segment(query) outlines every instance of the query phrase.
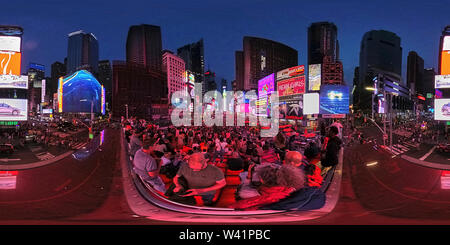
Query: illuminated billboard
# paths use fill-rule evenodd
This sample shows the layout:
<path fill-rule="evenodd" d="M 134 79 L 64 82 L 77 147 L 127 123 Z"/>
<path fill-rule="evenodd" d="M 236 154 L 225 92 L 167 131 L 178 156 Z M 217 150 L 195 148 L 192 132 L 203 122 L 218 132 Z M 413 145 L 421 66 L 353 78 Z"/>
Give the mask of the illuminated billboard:
<path fill-rule="evenodd" d="M 441 54 L 441 75 L 449 75 L 450 73 L 450 51 L 442 51 Z"/>
<path fill-rule="evenodd" d="M 28 89 L 28 76 L 24 76 L 8 75 L 0 75 L 0 88 L 11 88 Z"/>
<path fill-rule="evenodd" d="M 435 99 L 434 102 L 434 118 L 435 120 L 450 121 L 450 99 Z"/>
<path fill-rule="evenodd" d="M 300 76 L 296 77 L 277 82 L 277 88 L 278 94 L 280 97 L 284 96 L 288 96 L 298 94 L 303 94 L 305 91 L 305 77 L 303 76 Z"/>
<path fill-rule="evenodd" d="M 13 36 L 0 36 L 0 51 L 6 51 L 17 52 L 21 52 L 21 37 Z"/>
<path fill-rule="evenodd" d="M 436 89 L 441 88 L 450 88 L 450 75 L 436 75 L 435 78 L 435 87 Z"/>
<path fill-rule="evenodd" d="M 0 75 L 15 75 L 20 76 L 21 74 L 21 53 L 9 52 L 0 52 Z"/>
<path fill-rule="evenodd" d="M 304 73 L 304 65 L 301 65 L 297 66 L 285 69 L 278 72 L 277 71 L 276 77 L 277 81 L 293 77 L 294 77 L 305 74 Z"/>
<path fill-rule="evenodd" d="M 62 112 L 85 113 L 90 113 L 91 111 L 95 113 L 101 113 L 101 109 L 102 105 L 101 102 L 102 93 L 102 89 L 100 84 L 92 74 L 85 70 L 81 70 L 76 72 L 60 81 L 60 86 L 58 89 L 58 93 L 59 111 Z"/>
<path fill-rule="evenodd" d="M 308 75 L 309 81 L 309 85 L 308 87 L 310 91 L 318 91 L 320 90 L 321 80 L 321 64 L 311 64 L 313 65 L 309 65 L 309 70 L 308 68 L 309 73 L 309 77 Z"/>
<path fill-rule="evenodd" d="M 5 99 L 1 98 L 0 101 L 0 121 L 25 121 L 27 120 L 28 110 L 28 104 L 26 99 Z"/>
<path fill-rule="evenodd" d="M 258 95 L 259 97 L 263 97 L 268 95 L 272 93 L 274 90 L 274 73 L 272 73 L 272 74 L 263 78 L 258 81 Z"/>
<path fill-rule="evenodd" d="M 303 117 L 303 95 L 296 95 L 292 96 L 284 97 L 287 99 L 285 99 L 279 103 L 279 111 L 280 111 L 279 115 L 280 119 L 302 119 Z"/>
<path fill-rule="evenodd" d="M 303 96 L 303 114 L 306 115 L 319 114 L 320 110 L 320 102 L 319 97 L 320 97 L 319 93 L 305 93 Z"/>
<path fill-rule="evenodd" d="M 320 93 L 320 114 L 349 114 L 349 90 L 347 86 L 343 85 L 322 85 Z"/>
<path fill-rule="evenodd" d="M 105 97 L 105 89 L 103 85 L 101 85 L 101 112 L 104 116 L 105 112 L 105 104 L 106 106 Z"/>

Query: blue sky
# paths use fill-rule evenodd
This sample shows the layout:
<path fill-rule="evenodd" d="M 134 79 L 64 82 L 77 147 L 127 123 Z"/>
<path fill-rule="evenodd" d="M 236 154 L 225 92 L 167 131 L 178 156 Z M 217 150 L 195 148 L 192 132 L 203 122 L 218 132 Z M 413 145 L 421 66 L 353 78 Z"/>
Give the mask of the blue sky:
<path fill-rule="evenodd" d="M 449 0 L 372 1 L 334 0 L 296 0 L 264 1 L 260 0 L 196 1 L 165 0 L 167 1 L 143 0 L 113 1 L 99 0 L 60 1 L 54 0 L 30 1 L 16 0 L 1 4 L 4 10 L 0 16 L 0 24 L 21 25 L 24 29 L 22 70 L 27 69 L 29 62 L 44 64 L 47 70 L 45 75 L 50 76 L 50 65 L 56 61 L 62 61 L 67 54 L 67 34 L 80 29 L 94 33 L 99 41 L 100 59 L 117 60 L 124 60 L 126 38 L 129 26 L 139 24 L 150 24 L 162 26 L 163 49 L 175 50 L 185 44 L 204 39 L 206 69 L 208 65 L 218 76 L 230 80 L 234 80 L 234 52 L 242 49 L 242 38 L 247 35 L 265 38 L 283 43 L 297 50 L 299 54 L 299 64 L 307 64 L 307 28 L 312 22 L 327 21 L 337 24 L 341 59 L 344 66 L 344 77 L 346 82 L 351 84 L 353 77 L 353 71 L 359 62 L 360 41 L 366 31 L 384 29 L 395 33 L 400 37 L 403 50 L 403 64 L 402 73 L 406 75 L 406 64 L 408 52 L 414 50 L 425 60 L 425 67 L 437 67 L 439 37 L 444 27 L 450 24 Z"/>

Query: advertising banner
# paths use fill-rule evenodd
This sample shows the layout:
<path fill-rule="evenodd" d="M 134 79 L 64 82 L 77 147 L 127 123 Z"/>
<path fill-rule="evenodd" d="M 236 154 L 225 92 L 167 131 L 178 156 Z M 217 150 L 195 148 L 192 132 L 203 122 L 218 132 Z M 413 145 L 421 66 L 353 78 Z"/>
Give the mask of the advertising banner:
<path fill-rule="evenodd" d="M 309 65 L 309 77 L 308 75 L 309 80 L 309 84 L 308 89 L 311 91 L 318 91 L 320 90 L 321 80 L 321 64 L 311 64 L 313 65 Z"/>
<path fill-rule="evenodd" d="M 435 78 L 435 88 L 450 88 L 450 75 L 436 75 Z"/>
<path fill-rule="evenodd" d="M 27 120 L 28 110 L 28 104 L 26 99 L 5 99 L 1 98 L 0 101 L 0 121 L 25 121 Z"/>
<path fill-rule="evenodd" d="M 296 77 L 277 82 L 277 88 L 278 94 L 280 97 L 284 96 L 288 96 L 298 94 L 303 94 L 305 91 L 305 77 L 303 76 L 300 76 Z"/>
<path fill-rule="evenodd" d="M 28 76 L 24 76 L 8 75 L 0 75 L 0 88 L 11 88 L 28 89 Z"/>
<path fill-rule="evenodd" d="M 441 74 L 444 75 L 449 75 L 450 73 L 450 51 L 442 51 L 441 54 Z"/>
<path fill-rule="evenodd" d="M 289 78 L 298 76 L 304 74 L 304 65 L 301 65 L 297 66 L 285 69 L 278 72 L 277 71 L 276 77 L 277 81 L 278 81 Z"/>
<path fill-rule="evenodd" d="M 21 52 L 21 37 L 13 36 L 0 36 L 0 51 L 6 51 L 17 52 Z"/>
<path fill-rule="evenodd" d="M 347 86 L 343 85 L 322 85 L 320 93 L 320 114 L 349 114 L 349 90 Z"/>
<path fill-rule="evenodd" d="M 435 120 L 450 121 L 450 99 L 435 99 L 434 102 L 435 109 L 434 112 L 435 112 L 434 117 Z"/>
<path fill-rule="evenodd" d="M 320 110 L 320 101 L 319 97 L 320 97 L 319 93 L 305 93 L 303 96 L 303 114 L 306 115 L 319 114 Z"/>
<path fill-rule="evenodd" d="M 21 53 L 9 52 L 0 52 L 0 75 L 15 75 L 20 76 L 21 74 Z"/>
<path fill-rule="evenodd" d="M 272 73 L 272 74 L 263 78 L 258 81 L 258 96 L 260 97 L 264 97 L 270 94 L 274 91 L 274 73 Z"/>
<path fill-rule="evenodd" d="M 295 96 L 290 96 L 280 97 L 279 106 L 280 115 L 280 119 L 303 119 L 303 95 L 293 95 Z"/>

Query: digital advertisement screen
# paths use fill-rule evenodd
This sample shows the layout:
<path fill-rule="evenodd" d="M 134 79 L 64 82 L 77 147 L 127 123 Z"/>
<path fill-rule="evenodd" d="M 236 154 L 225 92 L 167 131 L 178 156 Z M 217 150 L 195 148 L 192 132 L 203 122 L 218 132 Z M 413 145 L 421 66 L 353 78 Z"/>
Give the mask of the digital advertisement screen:
<path fill-rule="evenodd" d="M 52 114 L 53 113 L 53 109 L 43 109 L 42 112 L 44 114 Z"/>
<path fill-rule="evenodd" d="M 442 51 L 450 51 L 450 36 L 444 36 L 443 43 Z"/>
<path fill-rule="evenodd" d="M 302 119 L 303 117 L 303 99 L 301 94 L 300 96 L 292 97 L 292 99 L 288 99 L 283 101 L 280 101 L 279 108 L 280 113 L 279 114 L 280 119 Z"/>
<path fill-rule="evenodd" d="M 309 65 L 309 76 L 308 74 L 309 82 L 309 86 L 308 86 L 310 91 L 318 91 L 320 90 L 321 80 L 321 64 L 311 64 L 313 65 Z"/>
<path fill-rule="evenodd" d="M 0 88 L 11 88 L 28 89 L 28 76 L 24 76 L 8 75 L 0 75 Z"/>
<path fill-rule="evenodd" d="M 441 88 L 450 88 L 450 75 L 436 75 L 435 78 L 435 87 L 436 89 Z"/>
<path fill-rule="evenodd" d="M 101 103 L 102 89 L 100 84 L 92 74 L 85 70 L 80 70 L 62 80 L 62 89 L 60 92 L 59 98 L 63 97 L 62 98 L 62 103 L 61 107 L 63 112 L 84 113 L 90 113 L 91 111 L 95 113 L 101 113 Z"/>
<path fill-rule="evenodd" d="M 442 51 L 441 54 L 441 75 L 449 75 L 450 73 L 450 51 Z"/>
<path fill-rule="evenodd" d="M 21 52 L 21 38 L 16 36 L 0 36 L 0 50 L 2 51 Z"/>
<path fill-rule="evenodd" d="M 305 93 L 303 96 L 303 114 L 306 115 L 319 114 L 320 110 L 320 101 L 319 97 L 320 97 L 319 93 Z"/>
<path fill-rule="evenodd" d="M 298 94 L 303 94 L 305 91 L 305 77 L 303 76 L 300 76 L 296 77 L 277 82 L 277 88 L 278 94 L 280 97 Z"/>
<path fill-rule="evenodd" d="M 277 72 L 276 77 L 277 81 L 278 81 L 289 78 L 298 76 L 304 74 L 304 65 L 298 65 L 300 66 L 291 67 Z"/>
<path fill-rule="evenodd" d="M 9 52 L 0 52 L 0 75 L 15 75 L 20 76 L 21 74 L 21 53 Z"/>
<path fill-rule="evenodd" d="M 105 89 L 103 85 L 101 85 L 101 112 L 104 116 L 106 107 L 105 94 Z"/>
<path fill-rule="evenodd" d="M 320 93 L 320 114 L 349 114 L 349 90 L 347 86 L 343 85 L 322 85 Z"/>
<path fill-rule="evenodd" d="M 435 120 L 450 121 L 450 99 L 435 99 L 434 102 L 434 118 Z"/>
<path fill-rule="evenodd" d="M 272 73 L 272 74 L 263 78 L 258 81 L 258 96 L 260 97 L 264 97 L 270 94 L 274 91 L 274 73 Z"/>
<path fill-rule="evenodd" d="M 0 101 L 0 121 L 25 121 L 27 120 L 28 110 L 28 100 L 24 99 L 5 99 L 1 98 Z"/>

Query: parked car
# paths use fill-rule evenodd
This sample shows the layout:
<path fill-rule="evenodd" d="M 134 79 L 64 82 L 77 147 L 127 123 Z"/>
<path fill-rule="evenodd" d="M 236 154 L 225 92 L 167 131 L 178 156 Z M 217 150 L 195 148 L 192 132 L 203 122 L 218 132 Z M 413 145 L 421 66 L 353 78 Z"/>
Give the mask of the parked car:
<path fill-rule="evenodd" d="M 21 114 L 20 113 L 20 109 L 18 108 L 13 107 L 5 103 L 0 103 L 0 114 L 17 115 Z"/>
<path fill-rule="evenodd" d="M 12 154 L 14 152 L 14 148 L 13 145 L 9 144 L 0 144 L 0 154 Z"/>

